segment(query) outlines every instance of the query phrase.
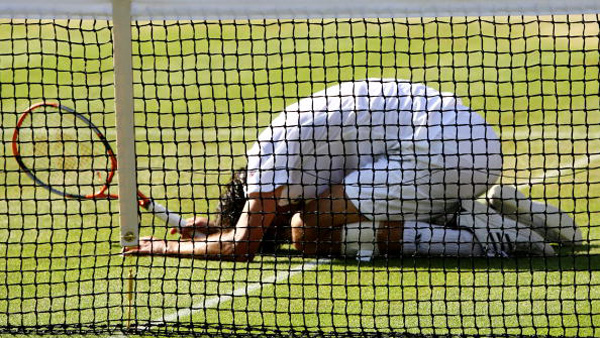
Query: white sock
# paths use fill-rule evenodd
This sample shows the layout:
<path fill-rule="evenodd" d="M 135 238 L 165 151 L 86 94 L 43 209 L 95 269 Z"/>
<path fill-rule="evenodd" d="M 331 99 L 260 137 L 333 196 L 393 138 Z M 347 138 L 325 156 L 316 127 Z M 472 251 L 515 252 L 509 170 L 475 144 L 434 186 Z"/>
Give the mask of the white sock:
<path fill-rule="evenodd" d="M 479 244 L 475 239 L 472 232 L 467 229 L 454 229 L 423 222 L 411 221 L 404 222 L 403 241 L 403 255 L 428 256 L 450 256 L 456 257 L 465 256 L 470 257 L 483 256 L 484 252 Z"/>

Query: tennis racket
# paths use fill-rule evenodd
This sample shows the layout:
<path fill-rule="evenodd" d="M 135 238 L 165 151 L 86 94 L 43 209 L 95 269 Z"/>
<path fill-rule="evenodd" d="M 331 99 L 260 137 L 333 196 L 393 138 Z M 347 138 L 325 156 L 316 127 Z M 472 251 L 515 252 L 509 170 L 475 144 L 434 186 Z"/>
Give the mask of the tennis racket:
<path fill-rule="evenodd" d="M 73 199 L 118 199 L 118 194 L 109 193 L 109 187 L 116 173 L 117 161 L 115 154 L 102 131 L 87 118 L 70 108 L 56 103 L 42 102 L 33 105 L 23 112 L 18 121 L 12 137 L 12 148 L 13 154 L 21 170 L 37 184 L 58 195 Z M 139 205 L 178 230 L 186 226 L 187 222 L 178 214 L 170 211 L 165 207 L 149 198 L 138 190 Z"/>

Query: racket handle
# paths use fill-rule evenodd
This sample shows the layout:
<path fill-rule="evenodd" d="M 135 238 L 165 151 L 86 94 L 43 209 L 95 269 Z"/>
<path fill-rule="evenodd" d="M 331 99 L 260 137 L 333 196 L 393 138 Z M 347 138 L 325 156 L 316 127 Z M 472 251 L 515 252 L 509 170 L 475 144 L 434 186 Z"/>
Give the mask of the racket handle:
<path fill-rule="evenodd" d="M 151 200 L 146 207 L 148 211 L 152 212 L 155 216 L 168 223 L 172 227 L 178 228 L 182 228 L 187 226 L 187 221 L 182 218 L 181 216 L 176 213 L 170 211 L 162 205 Z"/>
<path fill-rule="evenodd" d="M 173 228 L 180 232 L 184 228 L 189 226 L 186 220 L 185 220 L 178 214 L 168 210 L 167 208 L 160 204 L 150 200 L 150 202 L 146 205 L 146 209 L 151 212 L 157 217 L 166 222 Z M 196 239 L 200 239 L 206 237 L 204 234 L 199 234 L 195 236 Z M 170 234 L 174 234 L 172 230 Z"/>

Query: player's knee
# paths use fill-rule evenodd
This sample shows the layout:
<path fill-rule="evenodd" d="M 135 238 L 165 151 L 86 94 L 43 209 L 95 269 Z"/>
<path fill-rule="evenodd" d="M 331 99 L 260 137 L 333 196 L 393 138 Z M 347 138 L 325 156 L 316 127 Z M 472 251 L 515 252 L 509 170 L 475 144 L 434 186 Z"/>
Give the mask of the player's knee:
<path fill-rule="evenodd" d="M 291 221 L 292 233 L 292 244 L 295 249 L 307 255 L 312 255 L 316 254 L 316 238 L 314 238 L 312 229 L 309 229 L 310 225 L 307 224 L 305 219 L 304 214 L 298 213 L 293 216 Z"/>
<path fill-rule="evenodd" d="M 291 231 L 292 243 L 295 248 L 300 251 L 303 251 L 304 245 L 303 247 L 304 227 L 304 222 L 300 213 L 296 213 L 291 220 Z"/>
<path fill-rule="evenodd" d="M 304 221 L 300 213 L 297 213 L 292 217 L 291 222 L 292 232 L 292 236 L 300 229 L 304 227 Z"/>

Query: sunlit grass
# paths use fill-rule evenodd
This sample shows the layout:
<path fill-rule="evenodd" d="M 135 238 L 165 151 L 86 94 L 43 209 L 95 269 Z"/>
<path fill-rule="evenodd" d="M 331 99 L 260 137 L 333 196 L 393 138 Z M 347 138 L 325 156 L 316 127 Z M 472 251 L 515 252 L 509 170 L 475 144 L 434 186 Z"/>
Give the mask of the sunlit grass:
<path fill-rule="evenodd" d="M 138 22 L 134 29 L 134 69 L 138 179 L 141 190 L 187 217 L 207 213 L 216 206 L 220 183 L 225 182 L 230 171 L 245 164 L 244 153 L 261 130 L 285 106 L 337 82 L 374 77 L 396 77 L 427 84 L 440 90 L 453 92 L 480 114 L 501 134 L 505 159 L 505 182 L 538 182 L 522 189 L 537 199 L 545 199 L 574 214 L 590 245 L 575 253 L 563 247 L 559 258 L 538 259 L 476 260 L 428 259 L 381 260 L 359 266 L 353 261 L 335 260 L 277 284 L 177 319 L 182 323 L 211 331 L 235 326 L 265 329 L 338 332 L 363 330 L 439 334 L 510 334 L 572 336 L 597 336 L 600 319 L 600 274 L 596 271 L 600 220 L 600 163 L 597 158 L 600 141 L 598 19 L 577 17 L 424 19 L 203 22 Z M 128 267 L 135 266 L 135 322 L 142 326 L 172 314 L 309 261 L 283 250 L 278 258 L 265 254 L 252 263 L 207 262 L 200 260 L 154 257 L 124 259 L 119 253 L 118 206 L 116 201 L 66 201 L 38 188 L 18 170 L 10 151 L 10 138 L 19 112 L 38 100 L 58 100 L 91 117 L 114 142 L 112 50 L 109 24 L 102 21 L 0 21 L 0 104 L 2 132 L 0 192 L 0 270 L 0 323 L 0 327 L 90 324 L 117 327 L 124 324 Z M 166 236 L 166 227 L 142 210 L 142 235 Z M 173 323 L 166 330 L 185 330 Z"/>

